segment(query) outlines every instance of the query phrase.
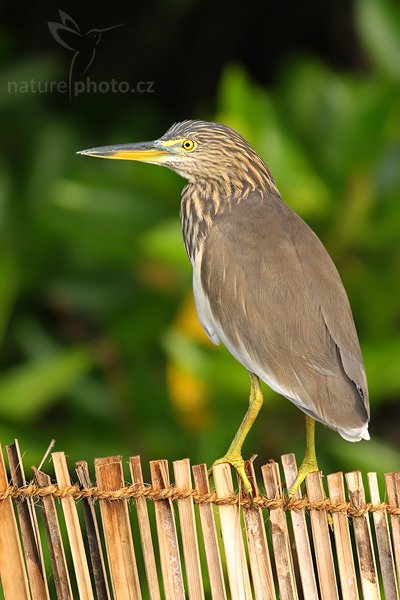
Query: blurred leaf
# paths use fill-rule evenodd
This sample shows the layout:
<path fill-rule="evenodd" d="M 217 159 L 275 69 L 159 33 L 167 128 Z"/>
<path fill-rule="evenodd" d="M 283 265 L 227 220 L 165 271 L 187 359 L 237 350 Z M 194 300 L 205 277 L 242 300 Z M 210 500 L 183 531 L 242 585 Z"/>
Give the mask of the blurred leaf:
<path fill-rule="evenodd" d="M 280 105 L 292 129 L 298 132 L 312 158 L 313 163 L 323 175 L 332 192 L 341 193 L 347 184 L 349 175 L 354 171 L 369 170 L 379 157 L 387 138 L 396 136 L 396 116 L 398 112 L 399 96 L 393 83 L 379 80 L 375 78 L 364 79 L 340 75 L 317 62 L 309 59 L 296 62 L 283 77 L 283 83 L 280 96 Z"/>
<path fill-rule="evenodd" d="M 245 137 L 255 146 L 270 168 L 282 195 L 292 207 L 303 215 L 319 215 L 325 211 L 329 195 L 327 188 L 323 181 L 314 170 L 313 166 L 300 142 L 293 137 L 286 128 L 280 118 L 274 102 L 271 97 L 248 79 L 243 70 L 237 67 L 230 67 L 225 70 L 221 84 L 218 120 L 226 123 L 242 132 Z"/>
<path fill-rule="evenodd" d="M 330 446 L 329 453 L 335 457 L 337 462 L 343 470 L 360 470 L 364 472 L 377 472 L 377 473 L 398 471 L 399 467 L 399 452 L 380 441 L 373 438 L 369 441 L 363 441 L 352 444 L 350 449 L 348 443 L 342 443 Z"/>
<path fill-rule="evenodd" d="M 27 186 L 28 197 L 33 206 L 42 204 L 46 199 L 48 188 L 54 185 L 57 180 L 65 177 L 66 167 L 77 159 L 74 151 L 76 148 L 76 133 L 74 129 L 69 127 L 65 122 L 47 118 L 43 126 L 35 137 L 34 146 L 30 155 L 31 162 Z"/>
<path fill-rule="evenodd" d="M 36 83 L 40 82 L 44 85 L 48 84 L 56 79 L 58 74 L 58 68 L 53 58 L 48 55 L 46 56 L 36 56 L 28 59 L 25 57 L 21 62 L 15 62 L 6 69 L 2 69 L 0 76 L 0 109 L 7 105 L 22 102 L 30 104 L 34 101 L 39 101 L 40 94 L 31 89 L 29 86 L 32 81 Z"/>
<path fill-rule="evenodd" d="M 0 328 L 0 346 L 2 342 L 6 326 L 7 326 L 11 311 L 17 295 L 19 279 L 18 268 L 16 261 L 8 252 L 3 252 L 0 256 Z"/>
<path fill-rule="evenodd" d="M 49 406 L 58 402 L 60 398 L 76 380 L 89 370 L 93 364 L 93 359 L 89 351 L 85 348 L 63 349 L 48 358 L 19 366 L 9 370 L 0 376 L 0 415 L 4 418 L 21 421 L 25 419 L 32 419 Z"/>
<path fill-rule="evenodd" d="M 357 0 L 356 5 L 356 22 L 361 40 L 365 48 L 375 65 L 379 67 L 385 74 L 400 80 L 400 7 L 399 3 L 392 0 Z"/>
<path fill-rule="evenodd" d="M 190 372 L 173 362 L 170 362 L 167 369 L 167 379 L 170 398 L 181 419 L 185 422 L 186 427 L 194 430 L 198 430 L 202 428 L 206 422 L 208 417 L 208 386 L 203 380 L 195 376 Z"/>
<path fill-rule="evenodd" d="M 208 358 L 206 352 L 186 336 L 182 334 L 175 329 L 172 329 L 163 336 L 162 344 L 166 351 L 176 363 L 189 372 L 199 377 L 204 377 Z"/>
<path fill-rule="evenodd" d="M 162 222 L 143 232 L 139 239 L 139 244 L 143 255 L 153 259 L 156 259 L 170 264 L 183 265 L 189 270 L 190 268 L 184 248 L 181 230 L 178 217 L 170 220 Z"/>
<path fill-rule="evenodd" d="M 230 354 L 222 345 L 217 347 L 213 345 L 207 348 L 203 348 L 203 341 L 201 346 L 191 337 L 182 333 L 176 329 L 172 329 L 163 336 L 162 345 L 169 357 L 184 370 L 198 378 L 212 385 L 219 395 L 223 394 L 224 398 L 220 401 L 226 400 L 229 404 L 232 400 L 246 403 L 249 391 L 249 383 L 246 371 Z"/>
<path fill-rule="evenodd" d="M 0 164 L 0 231 L 4 235 L 7 229 L 6 225 L 7 223 L 7 212 L 9 199 L 11 191 L 11 174 L 7 168 L 7 165 L 2 161 Z"/>
<path fill-rule="evenodd" d="M 368 344 L 363 344 L 363 353 L 365 362 L 371 400 L 374 405 L 388 398 L 392 398 L 394 402 L 400 395 L 400 342 L 399 335 L 390 339 Z"/>
<path fill-rule="evenodd" d="M 65 250 L 83 264 L 88 263 L 92 265 L 97 261 L 104 265 L 106 260 L 130 265 L 136 254 L 135 249 L 137 242 L 136 234 L 154 222 L 160 216 L 155 205 L 145 196 L 129 189 L 95 185 L 84 185 L 71 181 L 54 179 L 48 188 L 44 188 L 34 203 L 35 216 L 39 227 L 48 236 L 62 242 Z"/>

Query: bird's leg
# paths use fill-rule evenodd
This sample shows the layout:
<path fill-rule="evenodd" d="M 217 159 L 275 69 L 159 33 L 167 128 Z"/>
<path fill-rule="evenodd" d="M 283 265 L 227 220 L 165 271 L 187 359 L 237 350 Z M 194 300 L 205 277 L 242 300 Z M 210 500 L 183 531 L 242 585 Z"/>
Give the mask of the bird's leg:
<path fill-rule="evenodd" d="M 289 498 L 292 498 L 301 484 L 305 479 L 307 475 L 313 472 L 318 471 L 318 467 L 315 448 L 315 420 L 306 415 L 306 450 L 304 458 L 299 468 L 297 477 L 289 492 Z"/>
<path fill-rule="evenodd" d="M 213 463 L 213 466 L 224 463 L 229 463 L 236 469 L 243 482 L 246 492 L 251 495 L 252 490 L 250 482 L 245 472 L 244 463 L 241 453 L 242 447 L 246 437 L 252 426 L 258 414 L 263 402 L 263 396 L 258 377 L 254 374 L 250 372 L 251 387 L 250 391 L 249 406 L 245 416 L 227 452 L 224 456 Z"/>

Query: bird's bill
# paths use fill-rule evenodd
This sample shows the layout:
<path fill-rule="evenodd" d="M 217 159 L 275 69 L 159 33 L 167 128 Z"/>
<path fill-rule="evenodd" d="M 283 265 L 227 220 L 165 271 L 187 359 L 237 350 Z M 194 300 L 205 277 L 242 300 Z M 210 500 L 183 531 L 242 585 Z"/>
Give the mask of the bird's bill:
<path fill-rule="evenodd" d="M 79 154 L 102 158 L 122 160 L 131 160 L 151 163 L 162 164 L 167 157 L 170 156 L 170 152 L 167 148 L 163 148 L 160 142 L 154 141 L 146 142 L 131 144 L 126 144 L 107 146 L 88 149 L 77 152 Z"/>
<path fill-rule="evenodd" d="M 107 27 L 109 28 L 99 29 L 95 29 L 91 31 L 95 31 L 101 33 L 115 29 L 124 26 L 124 24 L 118 24 L 118 25 Z"/>

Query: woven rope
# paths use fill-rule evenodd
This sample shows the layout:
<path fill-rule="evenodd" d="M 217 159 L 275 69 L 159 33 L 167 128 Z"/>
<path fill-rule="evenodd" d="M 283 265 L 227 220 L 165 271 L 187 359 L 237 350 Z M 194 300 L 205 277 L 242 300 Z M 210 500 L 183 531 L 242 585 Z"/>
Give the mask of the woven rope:
<path fill-rule="evenodd" d="M 388 514 L 400 516 L 400 507 L 396 507 L 383 502 L 378 504 L 367 503 L 361 506 L 356 506 L 349 502 L 334 504 L 327 498 L 323 500 L 311 502 L 306 497 L 301 499 L 290 499 L 283 498 L 269 499 L 264 496 L 258 496 L 253 499 L 236 495 L 222 498 L 218 498 L 215 493 L 201 494 L 192 489 L 180 489 L 173 486 L 159 491 L 150 486 L 142 486 L 134 485 L 123 487 L 114 491 L 103 491 L 95 487 L 83 489 L 76 485 L 60 488 L 54 484 L 44 487 L 40 487 L 32 483 L 20 488 L 10 486 L 0 494 L 0 501 L 9 498 L 22 501 L 27 498 L 32 498 L 36 499 L 51 496 L 55 498 L 65 498 L 69 497 L 78 500 L 89 498 L 96 500 L 144 499 L 154 501 L 167 500 L 178 500 L 190 498 L 197 504 L 230 505 L 240 505 L 246 508 L 253 507 L 271 509 L 281 508 L 287 511 L 311 510 L 326 511 L 332 513 L 342 513 L 352 517 L 360 516 L 369 513 L 386 511 Z"/>

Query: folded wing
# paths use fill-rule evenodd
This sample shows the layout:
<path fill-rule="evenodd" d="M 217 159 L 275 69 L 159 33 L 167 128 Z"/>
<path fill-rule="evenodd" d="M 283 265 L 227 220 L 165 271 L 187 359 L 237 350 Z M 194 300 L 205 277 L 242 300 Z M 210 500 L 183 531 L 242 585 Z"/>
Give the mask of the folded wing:
<path fill-rule="evenodd" d="M 368 437 L 369 403 L 364 367 L 349 302 L 336 268 L 319 239 L 305 223 L 277 196 L 254 193 L 224 216 L 219 217 L 213 226 L 194 266 L 194 292 L 200 319 L 209 336 L 216 342 L 220 339 L 228 349 L 247 369 L 256 374 L 271 387 L 291 400 L 307 414 L 338 431 L 344 438 L 354 441 Z"/>

